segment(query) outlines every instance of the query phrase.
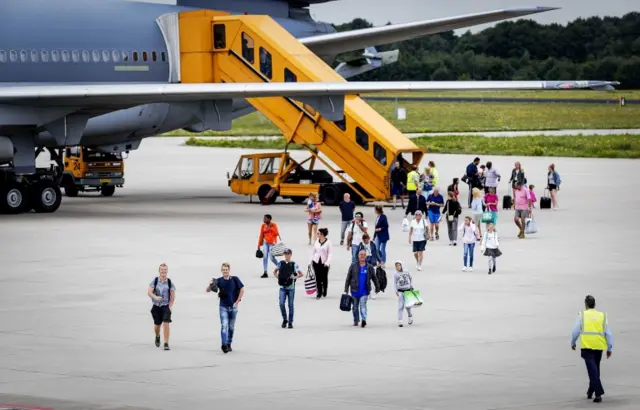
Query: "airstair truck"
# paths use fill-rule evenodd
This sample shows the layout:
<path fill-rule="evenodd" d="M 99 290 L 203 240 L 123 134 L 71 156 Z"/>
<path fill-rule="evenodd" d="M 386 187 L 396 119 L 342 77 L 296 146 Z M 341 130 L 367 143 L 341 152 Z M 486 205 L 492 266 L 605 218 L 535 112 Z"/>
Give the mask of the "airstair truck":
<path fill-rule="evenodd" d="M 291 198 L 295 202 L 301 202 L 312 192 L 317 192 L 325 205 L 337 205 L 346 191 L 358 202 L 384 201 L 390 197 L 390 174 L 397 159 L 406 170 L 421 163 L 424 152 L 358 96 L 319 97 L 297 100 L 287 97 L 248 98 L 248 102 L 274 123 L 282 132 L 287 144 L 298 144 L 310 154 L 307 160 L 297 162 L 286 152 L 243 155 L 228 183 L 232 191 L 241 195 L 258 195 L 262 202 L 274 202 L 278 196 Z M 346 82 L 328 65 L 268 16 L 230 15 L 198 11 L 180 13 L 179 24 L 181 51 L 181 81 L 197 83 L 209 82 L 224 83 L 243 82 Z M 324 165 L 324 170 L 314 169 L 318 161 Z"/>

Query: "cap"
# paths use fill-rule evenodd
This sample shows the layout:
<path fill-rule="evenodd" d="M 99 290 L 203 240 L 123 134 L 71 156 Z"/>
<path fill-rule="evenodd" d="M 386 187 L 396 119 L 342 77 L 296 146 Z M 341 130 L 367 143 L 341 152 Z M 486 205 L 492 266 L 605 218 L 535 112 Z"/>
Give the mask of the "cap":
<path fill-rule="evenodd" d="M 292 254 L 292 250 L 290 248 L 286 248 L 284 251 L 285 254 Z"/>

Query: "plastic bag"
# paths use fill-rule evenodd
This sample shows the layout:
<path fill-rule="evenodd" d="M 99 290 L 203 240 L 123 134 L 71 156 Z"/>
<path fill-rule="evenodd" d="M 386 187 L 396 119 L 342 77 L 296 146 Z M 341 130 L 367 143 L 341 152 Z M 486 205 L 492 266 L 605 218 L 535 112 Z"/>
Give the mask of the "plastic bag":
<path fill-rule="evenodd" d="M 420 294 L 420 290 L 411 290 L 403 292 L 404 302 L 405 308 L 413 308 L 422 306 L 424 302 Z"/>
<path fill-rule="evenodd" d="M 409 232 L 410 230 L 410 224 L 409 220 L 405 217 L 403 220 L 402 225 L 402 231 L 405 232 Z"/>
<path fill-rule="evenodd" d="M 538 230 L 536 221 L 532 218 L 527 218 L 525 221 L 525 234 L 533 234 L 537 233 Z"/>

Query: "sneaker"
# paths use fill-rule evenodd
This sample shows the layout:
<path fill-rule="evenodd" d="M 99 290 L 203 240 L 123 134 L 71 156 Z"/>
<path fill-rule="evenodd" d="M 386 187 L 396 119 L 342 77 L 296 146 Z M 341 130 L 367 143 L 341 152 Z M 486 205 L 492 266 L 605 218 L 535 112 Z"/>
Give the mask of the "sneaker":
<path fill-rule="evenodd" d="M 417 267 L 418 272 L 419 271 L 423 270 L 422 269 L 422 268 L 419 264 Z"/>
<path fill-rule="evenodd" d="M 463 272 L 467 270 L 467 268 L 465 265 L 462 270 Z"/>
<path fill-rule="evenodd" d="M 227 346 L 228 352 L 232 352 L 231 344 L 228 344 Z"/>
<path fill-rule="evenodd" d="M 469 267 L 469 271 L 472 272 L 473 271 L 473 267 Z"/>
<path fill-rule="evenodd" d="M 439 240 L 440 239 L 439 234 L 440 233 L 436 233 L 435 236 L 436 240 Z"/>
<path fill-rule="evenodd" d="M 492 270 L 493 269 L 489 268 L 488 273 L 490 276 L 492 274 Z"/>
<path fill-rule="evenodd" d="M 496 264 L 494 261 L 492 270 L 495 274 L 496 268 Z"/>
<path fill-rule="evenodd" d="M 344 241 L 341 241 L 340 244 L 342 247 L 344 245 Z"/>
<path fill-rule="evenodd" d="M 264 272 L 261 276 L 261 278 L 268 278 L 268 276 L 267 272 Z"/>
<path fill-rule="evenodd" d="M 169 350 L 170 350 L 168 343 L 165 343 L 164 346 L 164 350 L 168 351 Z"/>
<path fill-rule="evenodd" d="M 286 321 L 288 320 L 283 320 L 281 327 L 284 328 L 285 328 L 288 322 Z"/>
<path fill-rule="evenodd" d="M 228 353 L 229 350 L 227 345 L 225 344 L 224 343 L 221 347 L 222 350 L 225 354 Z"/>
<path fill-rule="evenodd" d="M 359 322 L 358 321 L 354 321 L 353 327 L 354 326 L 358 326 L 359 324 Z"/>
<path fill-rule="evenodd" d="M 401 321 L 398 322 L 398 327 L 403 327 L 403 322 Z"/>
<path fill-rule="evenodd" d="M 371 295 L 371 299 L 374 300 L 377 298 L 377 293 L 372 293 Z"/>
<path fill-rule="evenodd" d="M 593 401 L 594 403 L 598 403 L 602 402 L 602 400 L 601 396 L 596 396 Z"/>
<path fill-rule="evenodd" d="M 362 320 L 361 325 L 362 328 L 366 327 L 366 320 Z"/>
<path fill-rule="evenodd" d="M 454 241 L 453 246 L 457 246 L 457 242 L 455 242 Z"/>
<path fill-rule="evenodd" d="M 411 325 L 413 322 L 413 316 L 409 316 L 408 320 L 408 324 Z"/>
<path fill-rule="evenodd" d="M 288 325 L 288 329 L 293 329 L 293 326 L 291 322 L 289 322 Z"/>
<path fill-rule="evenodd" d="M 160 336 L 156 336 L 155 339 L 155 345 L 156 347 L 160 347 Z"/>

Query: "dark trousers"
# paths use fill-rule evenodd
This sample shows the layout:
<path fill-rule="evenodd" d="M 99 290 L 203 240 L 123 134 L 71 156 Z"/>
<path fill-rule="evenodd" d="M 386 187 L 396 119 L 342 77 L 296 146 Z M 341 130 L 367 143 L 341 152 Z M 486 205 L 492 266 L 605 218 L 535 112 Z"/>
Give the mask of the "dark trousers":
<path fill-rule="evenodd" d="M 581 349 L 581 356 L 585 362 L 590 382 L 587 394 L 595 393 L 595 397 L 600 397 L 605 393 L 600 378 L 600 363 L 603 352 L 602 350 Z"/>
<path fill-rule="evenodd" d="M 317 295 L 327 297 L 328 281 L 328 272 L 329 268 L 321 263 L 313 262 L 313 267 L 315 274 L 316 278 L 317 290 Z"/>

